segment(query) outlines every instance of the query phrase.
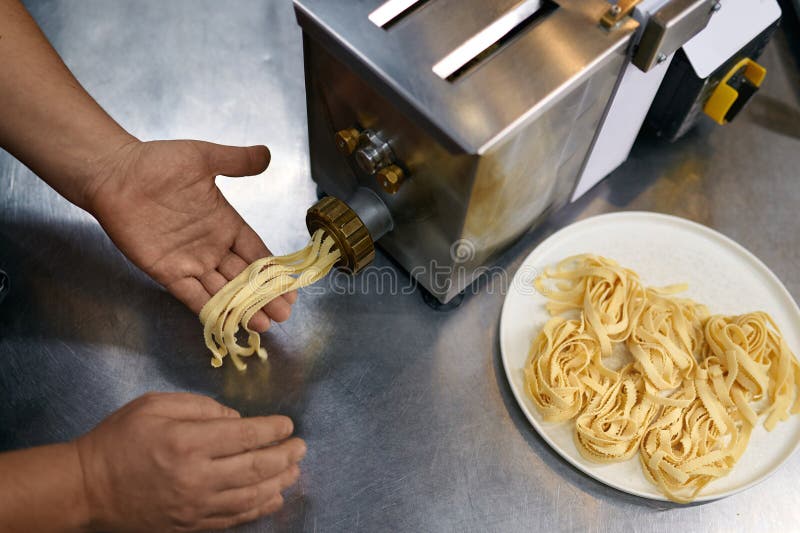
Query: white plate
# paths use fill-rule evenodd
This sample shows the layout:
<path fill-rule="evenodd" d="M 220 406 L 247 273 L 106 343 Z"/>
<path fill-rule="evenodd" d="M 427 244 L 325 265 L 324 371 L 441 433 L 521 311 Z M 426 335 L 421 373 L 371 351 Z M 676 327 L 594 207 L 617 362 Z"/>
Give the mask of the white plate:
<path fill-rule="evenodd" d="M 777 277 L 755 256 L 730 239 L 704 226 L 673 216 L 642 212 L 623 212 L 593 217 L 573 224 L 559 231 L 540 244 L 525 260 L 515 275 L 503 307 L 500 325 L 500 343 L 503 363 L 513 394 L 529 421 L 546 442 L 565 459 L 584 473 L 612 487 L 637 496 L 659 500 L 667 500 L 644 476 L 637 457 L 622 463 L 600 465 L 584 460 L 573 443 L 572 423 L 550 423 L 544 421 L 525 391 L 523 369 L 532 340 L 549 317 L 544 305 L 547 300 L 533 289 L 532 281 L 543 269 L 569 256 L 581 253 L 591 253 L 611 258 L 636 271 L 648 287 L 688 282 L 689 290 L 683 294 L 707 305 L 713 314 L 739 314 L 762 309 L 773 316 L 794 354 L 800 353 L 800 309 Z M 748 448 L 730 474 L 707 485 L 695 501 L 717 499 L 745 489 L 763 480 L 789 458 L 800 442 L 800 416 L 792 416 L 769 433 L 760 424 L 753 432 Z"/>

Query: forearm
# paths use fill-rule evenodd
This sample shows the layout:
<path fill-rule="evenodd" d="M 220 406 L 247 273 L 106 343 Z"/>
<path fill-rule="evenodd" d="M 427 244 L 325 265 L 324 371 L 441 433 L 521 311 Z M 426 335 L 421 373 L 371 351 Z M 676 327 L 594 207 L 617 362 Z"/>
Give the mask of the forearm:
<path fill-rule="evenodd" d="M 80 460 L 75 443 L 63 443 L 0 454 L 0 530 L 12 532 L 82 531 L 87 529 L 89 521 L 89 511 L 86 502 Z"/>
<path fill-rule="evenodd" d="M 15 156 L 71 202 L 85 208 L 99 162 L 123 146 L 136 140 L 106 114 L 74 77 L 51 46 L 36 24 L 18 0 L 0 0 L 0 146 Z"/>

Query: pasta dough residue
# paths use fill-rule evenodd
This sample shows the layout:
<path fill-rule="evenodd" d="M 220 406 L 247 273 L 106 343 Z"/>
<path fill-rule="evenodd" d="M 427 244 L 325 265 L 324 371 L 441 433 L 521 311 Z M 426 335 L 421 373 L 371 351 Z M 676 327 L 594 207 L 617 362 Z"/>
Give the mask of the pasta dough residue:
<path fill-rule="evenodd" d="M 684 285 L 656 288 L 645 287 L 637 273 L 600 256 L 580 255 L 563 260 L 536 279 L 534 287 L 548 299 L 547 308 L 552 317 L 534 340 L 524 370 L 527 392 L 544 418 L 551 422 L 574 421 L 574 438 L 577 449 L 587 460 L 602 463 L 628 460 L 638 453 L 645 476 L 669 498 L 678 502 L 692 501 L 706 484 L 729 473 L 746 449 L 751 432 L 763 415 L 766 430 L 800 411 L 800 366 L 771 317 L 760 311 L 737 316 L 711 316 L 706 306 L 674 295 L 686 289 Z M 616 370 L 610 363 L 623 350 L 628 361 Z"/>
<path fill-rule="evenodd" d="M 293 254 L 256 260 L 212 297 L 200 311 L 200 320 L 204 326 L 204 336 L 206 345 L 212 353 L 211 365 L 219 368 L 228 354 L 238 370 L 246 370 L 246 365 L 241 358 L 257 354 L 262 360 L 267 358 L 266 350 L 260 346 L 260 335 L 249 328 L 248 324 L 257 311 L 269 302 L 285 293 L 313 284 L 328 274 L 340 257 L 340 252 L 334 248 L 334 240 L 319 229 L 313 235 L 308 246 Z M 241 329 L 247 333 L 246 345 L 240 344 L 236 338 Z"/>

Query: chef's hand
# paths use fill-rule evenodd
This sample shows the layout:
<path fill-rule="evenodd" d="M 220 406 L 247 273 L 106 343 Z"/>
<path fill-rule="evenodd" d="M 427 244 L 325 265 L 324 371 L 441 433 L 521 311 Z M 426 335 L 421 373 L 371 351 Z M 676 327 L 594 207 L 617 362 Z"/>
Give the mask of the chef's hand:
<path fill-rule="evenodd" d="M 207 397 L 183 393 L 161 393 L 142 396 L 123 407 L 77 441 L 88 502 L 91 529 L 122 531 L 193 531 L 228 528 L 276 511 L 283 503 L 281 492 L 295 482 L 299 475 L 298 463 L 305 455 L 305 443 L 297 438 L 288 438 L 293 430 L 291 420 L 282 416 L 243 418 L 236 412 Z"/>
<path fill-rule="evenodd" d="M 124 130 L 92 99 L 59 58 L 19 0 L 0 0 L 0 100 L 4 111 L 0 125 L 0 146 L 18 158 L 68 200 L 95 215 L 114 241 L 131 260 L 197 313 L 211 296 L 252 261 L 270 254 L 265 245 L 222 196 L 214 182 L 216 175 L 244 176 L 262 173 L 269 163 L 269 151 L 263 146 L 244 148 L 221 146 L 197 141 L 141 142 Z M 269 327 L 269 318 L 278 321 L 288 318 L 295 294 L 278 298 L 253 317 L 250 326 L 261 332 Z"/>
<path fill-rule="evenodd" d="M 145 142 L 133 140 L 97 161 L 94 166 L 95 177 L 87 186 L 85 193 L 87 209 L 94 214 L 108 234 L 124 254 L 197 314 L 209 298 L 253 261 L 271 254 L 263 242 L 226 200 L 214 182 L 217 175 L 238 177 L 255 175 L 265 171 L 271 156 L 266 146 L 232 147 L 197 141 L 167 141 Z M 254 316 L 250 324 L 255 330 L 263 332 L 269 327 L 270 319 L 281 322 L 289 317 L 297 293 L 290 293 L 274 300 Z"/>

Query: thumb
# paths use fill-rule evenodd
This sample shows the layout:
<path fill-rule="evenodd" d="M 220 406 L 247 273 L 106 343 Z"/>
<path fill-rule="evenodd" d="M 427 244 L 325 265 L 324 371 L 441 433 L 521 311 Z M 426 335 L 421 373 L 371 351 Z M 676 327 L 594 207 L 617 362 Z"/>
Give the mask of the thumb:
<path fill-rule="evenodd" d="M 261 145 L 245 147 L 229 146 L 203 142 L 201 146 L 206 155 L 209 166 L 214 175 L 222 175 L 231 177 L 252 176 L 262 173 L 269 165 L 271 157 L 270 152 L 266 146 Z"/>

